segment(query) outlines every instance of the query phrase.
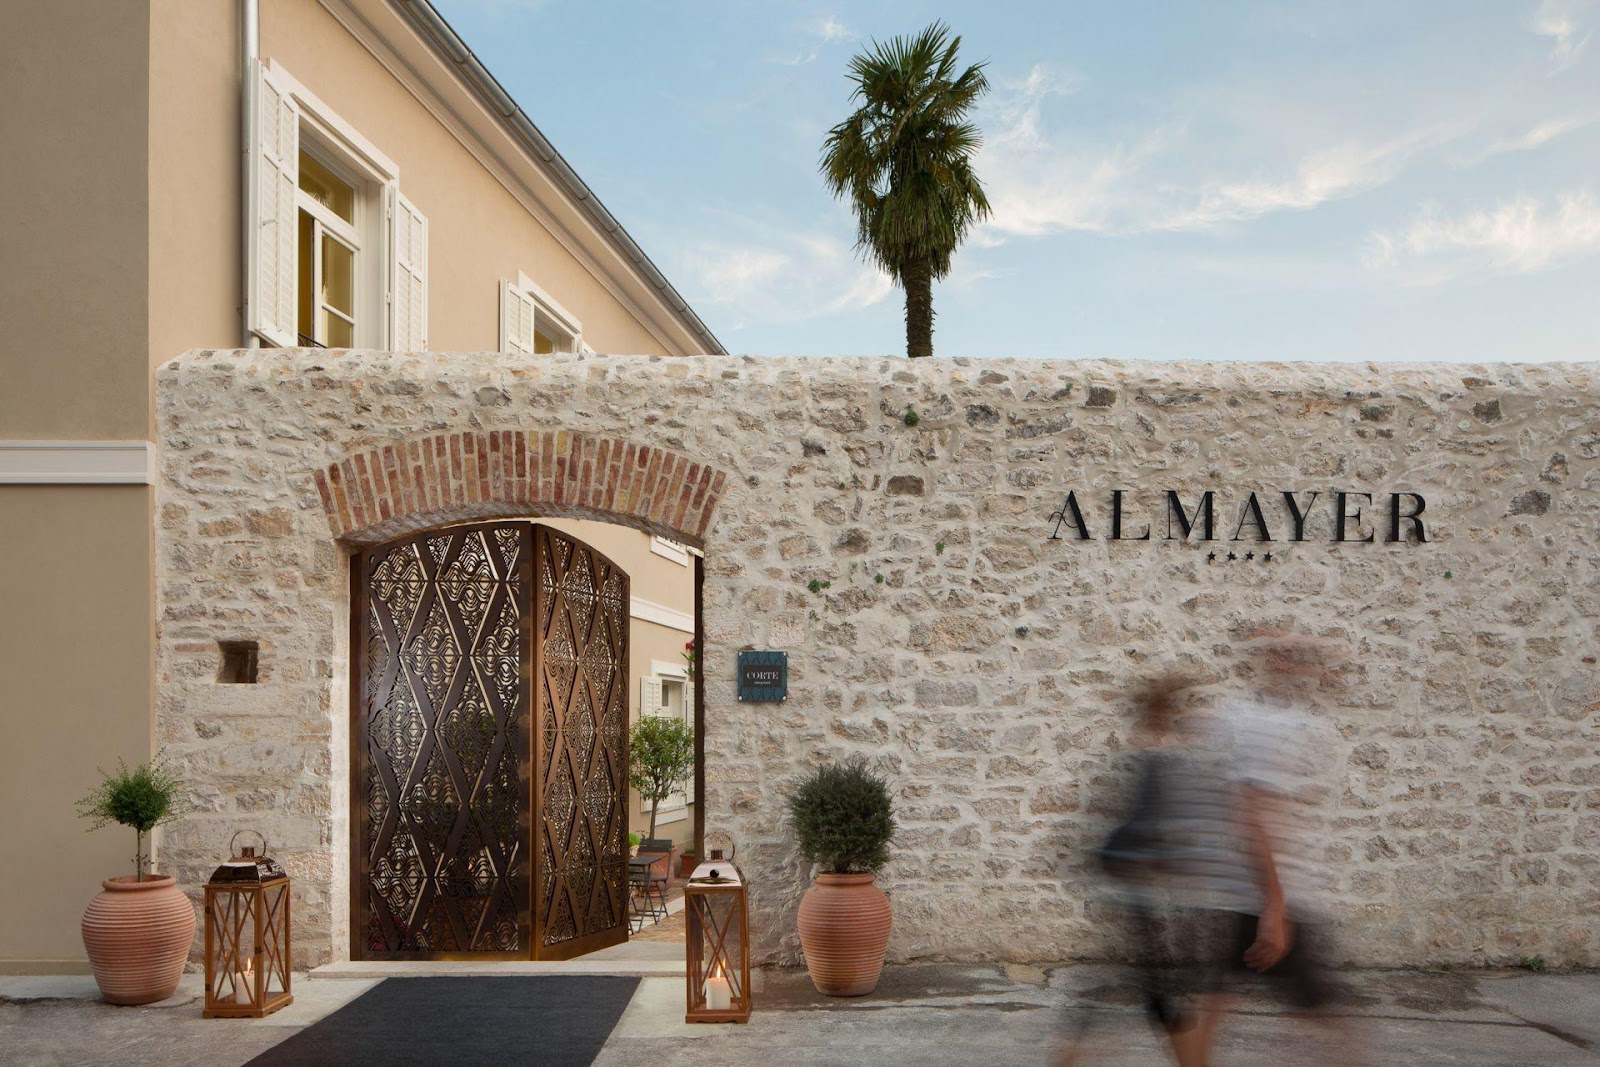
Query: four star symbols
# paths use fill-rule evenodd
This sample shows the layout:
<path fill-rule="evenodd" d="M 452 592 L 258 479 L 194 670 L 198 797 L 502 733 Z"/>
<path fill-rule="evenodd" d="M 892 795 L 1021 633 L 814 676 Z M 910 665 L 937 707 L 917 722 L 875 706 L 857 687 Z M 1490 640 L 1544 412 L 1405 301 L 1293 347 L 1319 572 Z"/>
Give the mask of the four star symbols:
<path fill-rule="evenodd" d="M 1231 550 L 1220 556 L 1214 549 L 1207 552 L 1206 560 L 1208 564 L 1215 564 L 1219 562 L 1228 563 L 1239 561 L 1242 557 L 1243 561 L 1254 561 L 1258 560 L 1263 563 L 1273 562 L 1274 556 L 1271 551 L 1264 551 L 1258 555 L 1254 550 L 1247 550 L 1242 556 Z"/>

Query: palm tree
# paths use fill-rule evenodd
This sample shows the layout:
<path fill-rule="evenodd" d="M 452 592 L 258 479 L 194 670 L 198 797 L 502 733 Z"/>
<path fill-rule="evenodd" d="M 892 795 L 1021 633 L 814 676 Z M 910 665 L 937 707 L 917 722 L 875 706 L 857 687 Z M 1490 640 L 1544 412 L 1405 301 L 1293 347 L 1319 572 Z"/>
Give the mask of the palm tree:
<path fill-rule="evenodd" d="M 972 225 L 989 214 L 989 204 L 970 160 L 982 142 L 978 129 L 965 116 L 989 87 L 980 62 L 956 74 L 960 37 L 951 38 L 948 28 L 937 21 L 913 38 L 896 37 L 852 58 L 848 76 L 855 86 L 851 99 L 861 101 L 855 113 L 832 129 L 825 140 L 821 168 L 833 195 L 850 200 L 858 219 L 857 247 L 901 285 L 905 292 L 907 352 L 910 357 L 932 356 L 932 281 L 948 274 L 953 254 Z"/>

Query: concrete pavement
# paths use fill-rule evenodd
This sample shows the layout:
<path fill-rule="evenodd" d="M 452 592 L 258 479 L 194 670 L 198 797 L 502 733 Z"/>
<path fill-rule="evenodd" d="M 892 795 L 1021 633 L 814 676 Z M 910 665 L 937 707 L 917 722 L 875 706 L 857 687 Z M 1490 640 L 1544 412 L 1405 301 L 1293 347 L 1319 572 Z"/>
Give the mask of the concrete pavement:
<path fill-rule="evenodd" d="M 1121 969 L 1103 964 L 1054 967 L 933 965 L 889 967 L 876 994 L 842 1001 L 816 995 L 802 970 L 763 973 L 753 1020 L 744 1026 L 690 1026 L 683 1023 L 683 978 L 646 977 L 599 1058 L 598 1067 L 650 1063 L 652 1067 L 727 1062 L 805 1067 L 809 1065 L 1043 1065 L 1066 1028 L 1090 1019 L 1088 1065 L 1161 1064 L 1167 1062 Z M 1600 974 L 1557 975 L 1522 972 L 1390 972 L 1344 973 L 1347 990 L 1336 1012 L 1341 1029 L 1331 1034 L 1287 1017 L 1272 1003 L 1244 1000 L 1227 1020 L 1216 1064 L 1288 1066 L 1355 1063 L 1352 1041 L 1372 1064 L 1600 1066 Z M 8 1065 L 237 1065 L 358 996 L 374 983 L 374 977 L 296 977 L 296 1004 L 262 1021 L 200 1019 L 198 975 L 188 975 L 175 998 L 147 1008 L 115 1008 L 97 1002 L 88 977 L 0 978 L 0 1061 Z"/>

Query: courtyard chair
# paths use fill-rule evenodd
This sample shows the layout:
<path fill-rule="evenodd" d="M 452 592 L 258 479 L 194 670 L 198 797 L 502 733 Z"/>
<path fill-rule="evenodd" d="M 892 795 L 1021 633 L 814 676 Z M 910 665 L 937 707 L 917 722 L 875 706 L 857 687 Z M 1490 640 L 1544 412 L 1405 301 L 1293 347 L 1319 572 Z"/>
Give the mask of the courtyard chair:
<path fill-rule="evenodd" d="M 666 915 L 666 904 L 663 883 L 653 874 L 653 867 L 629 865 L 629 897 L 630 913 L 629 917 L 633 932 L 642 930 L 646 916 L 654 923 L 659 923 Z"/>
<path fill-rule="evenodd" d="M 663 893 L 672 881 L 672 866 L 675 855 L 675 843 L 670 839 L 651 838 L 642 841 L 638 850 L 639 854 L 656 854 L 662 857 L 651 866 L 652 877 L 659 879 Z"/>

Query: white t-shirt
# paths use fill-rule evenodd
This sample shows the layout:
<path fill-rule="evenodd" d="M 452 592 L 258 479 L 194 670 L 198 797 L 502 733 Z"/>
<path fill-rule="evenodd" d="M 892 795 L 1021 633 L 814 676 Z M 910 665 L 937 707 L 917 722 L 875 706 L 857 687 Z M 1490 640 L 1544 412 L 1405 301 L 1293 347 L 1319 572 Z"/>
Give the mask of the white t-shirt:
<path fill-rule="evenodd" d="M 1174 893 L 1181 903 L 1258 915 L 1263 904 L 1250 842 L 1240 819 L 1247 790 L 1255 795 L 1273 845 L 1275 867 L 1290 915 L 1303 922 L 1323 915 L 1327 875 L 1321 860 L 1331 790 L 1324 785 L 1332 768 L 1331 728 L 1299 706 L 1256 695 L 1225 702 L 1220 710 L 1195 712 L 1188 718 L 1186 743 L 1168 764 L 1163 782 L 1167 849 Z"/>
<path fill-rule="evenodd" d="M 1226 721 L 1230 728 L 1235 785 L 1251 790 L 1259 800 L 1257 808 L 1272 843 L 1275 867 L 1289 914 L 1302 921 L 1324 916 L 1328 900 L 1329 878 L 1324 853 L 1334 795 L 1332 784 L 1335 766 L 1336 736 L 1331 724 L 1304 705 L 1260 695 L 1225 704 Z"/>

